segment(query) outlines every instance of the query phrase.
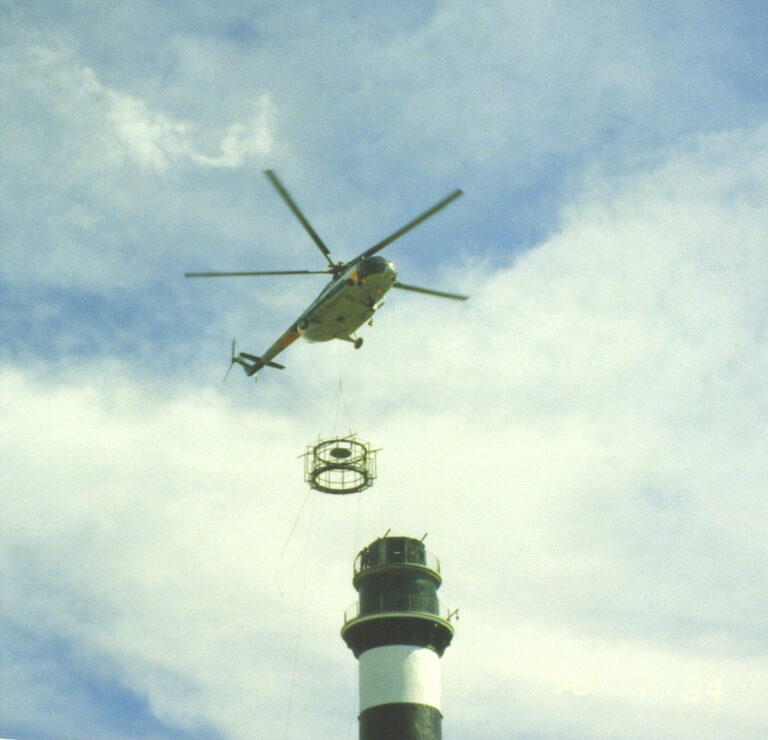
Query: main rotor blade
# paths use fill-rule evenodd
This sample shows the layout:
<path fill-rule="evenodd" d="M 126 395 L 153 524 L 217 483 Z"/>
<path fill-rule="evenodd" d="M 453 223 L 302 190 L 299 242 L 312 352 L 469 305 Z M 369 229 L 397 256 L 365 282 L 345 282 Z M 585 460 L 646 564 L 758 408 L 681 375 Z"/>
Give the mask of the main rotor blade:
<path fill-rule="evenodd" d="M 371 256 L 385 247 L 442 209 L 464 193 L 459 188 L 445 198 L 386 238 L 364 252 L 352 261 L 355 262 L 360 259 L 366 258 Z"/>
<path fill-rule="evenodd" d="M 335 266 L 330 254 L 329 250 L 309 223 L 277 176 L 273 170 L 265 170 L 265 174 L 275 188 L 323 254 L 332 268 Z"/>
<path fill-rule="evenodd" d="M 396 281 L 392 286 L 396 288 L 408 291 L 422 293 L 434 296 L 458 300 L 464 301 L 468 300 L 469 296 L 439 291 L 406 284 Z"/>
<path fill-rule="evenodd" d="M 324 270 L 320 271 L 312 270 L 289 270 L 285 271 L 252 271 L 230 272 L 185 272 L 184 275 L 187 278 L 216 277 L 230 277 L 253 276 L 276 275 L 320 274 L 329 274 L 332 270 Z"/>

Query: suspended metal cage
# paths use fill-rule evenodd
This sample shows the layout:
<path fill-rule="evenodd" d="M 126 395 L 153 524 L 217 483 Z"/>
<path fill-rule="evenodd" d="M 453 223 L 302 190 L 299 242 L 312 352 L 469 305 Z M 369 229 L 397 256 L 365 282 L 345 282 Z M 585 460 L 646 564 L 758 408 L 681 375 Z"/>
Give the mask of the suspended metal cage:
<path fill-rule="evenodd" d="M 357 440 L 355 434 L 349 436 L 318 441 L 316 445 L 309 445 L 304 455 L 304 479 L 313 489 L 330 494 L 350 494 L 362 491 L 373 485 L 376 477 L 376 454 L 379 450 L 372 450 L 369 444 Z"/>

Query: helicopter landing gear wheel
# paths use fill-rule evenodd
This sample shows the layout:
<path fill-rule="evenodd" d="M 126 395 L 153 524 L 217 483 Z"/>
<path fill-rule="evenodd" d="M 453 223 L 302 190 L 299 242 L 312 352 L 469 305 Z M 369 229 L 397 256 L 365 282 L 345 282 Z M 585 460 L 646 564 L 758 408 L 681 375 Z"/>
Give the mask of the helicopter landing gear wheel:
<path fill-rule="evenodd" d="M 356 350 L 360 348 L 362 346 L 363 342 L 363 338 L 356 338 L 353 345 Z"/>

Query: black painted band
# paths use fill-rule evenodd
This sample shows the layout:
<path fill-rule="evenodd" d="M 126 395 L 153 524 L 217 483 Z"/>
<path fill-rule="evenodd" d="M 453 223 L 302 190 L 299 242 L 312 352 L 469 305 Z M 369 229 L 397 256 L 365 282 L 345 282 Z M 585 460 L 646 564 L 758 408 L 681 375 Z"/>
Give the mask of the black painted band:
<path fill-rule="evenodd" d="M 361 713 L 359 719 L 359 740 L 440 740 L 442 715 L 436 708 L 421 704 L 396 703 L 398 704 L 386 704 L 369 708 Z"/>

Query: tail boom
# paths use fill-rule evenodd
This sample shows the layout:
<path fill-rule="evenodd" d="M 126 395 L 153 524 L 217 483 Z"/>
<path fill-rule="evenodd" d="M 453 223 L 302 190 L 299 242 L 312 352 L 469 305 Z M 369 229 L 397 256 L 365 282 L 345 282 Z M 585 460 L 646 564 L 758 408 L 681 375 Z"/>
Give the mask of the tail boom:
<path fill-rule="evenodd" d="M 239 358 L 249 360 L 259 367 L 256 369 L 260 369 L 265 366 L 277 369 L 285 369 L 285 366 L 272 361 L 265 361 L 261 358 L 245 352 L 240 352 L 236 361 L 239 361 Z"/>
<path fill-rule="evenodd" d="M 277 369 L 286 369 L 283 365 L 270 361 L 264 361 L 262 358 L 242 352 L 232 359 L 232 362 L 242 366 L 246 375 L 250 377 L 255 375 L 264 367 L 269 367 Z"/>

